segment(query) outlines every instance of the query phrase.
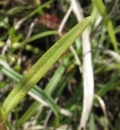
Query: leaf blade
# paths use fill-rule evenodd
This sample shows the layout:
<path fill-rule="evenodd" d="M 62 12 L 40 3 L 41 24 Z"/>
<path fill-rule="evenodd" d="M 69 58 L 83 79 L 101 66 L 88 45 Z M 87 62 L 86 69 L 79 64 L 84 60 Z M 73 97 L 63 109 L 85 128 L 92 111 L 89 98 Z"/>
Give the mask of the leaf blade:
<path fill-rule="evenodd" d="M 69 47 L 82 33 L 89 24 L 91 20 L 91 17 L 88 17 L 84 19 L 79 23 L 72 29 L 66 34 L 54 45 L 39 59 L 33 67 L 29 70 L 27 74 L 24 75 L 24 76 L 12 91 L 8 96 L 4 102 L 2 108 L 4 111 L 7 117 L 10 112 L 11 112 L 13 108 L 15 108 L 18 103 L 23 99 L 28 92 L 43 76 L 49 69 L 59 58 Z"/>

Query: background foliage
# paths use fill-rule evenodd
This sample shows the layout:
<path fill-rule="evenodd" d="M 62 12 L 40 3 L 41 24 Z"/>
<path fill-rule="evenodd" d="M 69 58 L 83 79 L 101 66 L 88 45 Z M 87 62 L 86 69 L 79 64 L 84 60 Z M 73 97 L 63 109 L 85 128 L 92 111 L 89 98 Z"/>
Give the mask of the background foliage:
<path fill-rule="evenodd" d="M 57 32 L 65 15 L 68 11 L 72 1 L 67 0 L 57 0 L 49 1 L 43 0 L 39 1 L 35 0 L 14 0 L 12 1 L 6 0 L 0 2 L 0 68 L 2 64 L 4 67 L 0 73 L 0 103 L 2 103 L 13 87 L 20 79 L 47 50 L 63 35 L 68 32 L 71 28 L 77 24 L 78 18 L 72 10 L 63 29 L 59 35 Z M 76 130 L 79 125 L 83 107 L 83 88 L 84 90 L 82 72 L 79 71 L 82 65 L 78 65 L 78 62 L 75 57 L 76 54 L 83 65 L 82 44 L 83 44 L 80 36 L 75 42 L 73 46 L 75 50 L 75 55 L 72 50 L 70 49 L 66 51 L 44 77 L 37 83 L 37 87 L 31 90 L 32 94 L 30 93 L 26 97 L 14 110 L 9 116 L 7 123 L 10 130 L 17 129 L 54 129 L 70 129 Z M 116 130 L 120 128 L 120 105 L 119 101 L 120 95 L 120 71 L 120 41 L 119 37 L 120 33 L 120 29 L 119 25 L 120 21 L 120 4 L 119 0 L 81 0 L 77 0 L 80 6 L 84 17 L 92 16 L 92 22 L 88 28 L 92 55 L 92 61 L 94 77 L 94 86 L 95 96 L 90 116 L 86 128 L 89 130 L 99 130 L 103 129 L 110 130 Z M 59 107 L 59 119 L 54 115 L 49 103 L 53 99 Z M 44 96 L 41 100 L 40 94 L 42 90 L 49 96 L 47 104 Z"/>

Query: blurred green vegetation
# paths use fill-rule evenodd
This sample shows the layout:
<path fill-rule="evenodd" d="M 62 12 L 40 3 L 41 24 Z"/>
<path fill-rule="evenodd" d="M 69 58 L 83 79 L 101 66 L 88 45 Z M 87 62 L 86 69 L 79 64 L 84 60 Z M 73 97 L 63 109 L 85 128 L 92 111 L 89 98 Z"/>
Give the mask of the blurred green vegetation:
<path fill-rule="evenodd" d="M 70 6 L 70 2 L 68 1 L 55 0 L 51 1 L 43 0 L 39 1 L 35 0 L 27 1 L 29 0 L 14 0 L 11 2 L 8 0 L 0 1 L 0 68 L 4 63 L 4 67 L 0 71 L 0 105 L 2 103 L 12 88 L 19 80 L 31 67 L 60 37 L 57 32 L 61 22 L 62 21 Z M 78 0 L 78 2 L 81 6 L 84 16 L 85 17 L 92 16 L 92 22 L 88 28 L 89 32 L 91 47 L 94 78 L 95 87 L 94 85 L 95 94 L 104 101 L 106 109 L 102 108 L 99 100 L 95 96 L 89 119 L 86 128 L 89 130 L 118 130 L 120 127 L 120 102 L 119 104 L 120 95 L 120 29 L 119 25 L 120 21 L 120 4 L 119 0 L 94 0 L 90 1 L 86 0 Z M 38 82 L 36 88 L 31 90 L 35 95 L 40 96 L 41 91 L 44 91 L 48 97 L 44 101 L 54 100 L 60 109 L 60 117 L 56 118 L 51 109 L 34 99 L 29 94 L 11 114 L 9 120 L 6 120 L 10 130 L 19 129 L 17 128 L 26 129 L 33 127 L 33 129 L 46 129 L 55 128 L 56 130 L 59 128 L 65 130 L 69 129 L 77 130 L 82 112 L 83 106 L 83 84 L 82 73 L 80 73 L 77 63 L 72 52 L 68 49 L 60 58 L 44 77 Z M 77 18 L 72 11 L 65 25 L 62 33 L 63 35 L 67 32 L 74 26 L 77 24 Z M 82 41 L 79 37 L 75 42 L 74 47 L 77 55 L 82 63 L 83 62 L 82 47 Z M 105 110 L 107 114 L 107 117 L 104 112 Z"/>

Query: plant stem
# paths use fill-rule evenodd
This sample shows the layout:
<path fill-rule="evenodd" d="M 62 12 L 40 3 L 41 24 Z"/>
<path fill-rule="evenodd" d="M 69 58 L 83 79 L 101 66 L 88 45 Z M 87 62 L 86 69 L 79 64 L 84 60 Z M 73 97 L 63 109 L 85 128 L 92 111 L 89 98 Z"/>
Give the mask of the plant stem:
<path fill-rule="evenodd" d="M 4 112 L 1 108 L 0 106 L 0 130 L 7 130 L 7 128 L 5 120 Z"/>
<path fill-rule="evenodd" d="M 1 108 L 0 106 L 0 123 L 4 121 L 5 120 L 4 116 L 4 112 Z"/>
<path fill-rule="evenodd" d="M 0 130 L 7 130 L 7 127 L 5 119 L 4 121 L 0 123 Z"/>

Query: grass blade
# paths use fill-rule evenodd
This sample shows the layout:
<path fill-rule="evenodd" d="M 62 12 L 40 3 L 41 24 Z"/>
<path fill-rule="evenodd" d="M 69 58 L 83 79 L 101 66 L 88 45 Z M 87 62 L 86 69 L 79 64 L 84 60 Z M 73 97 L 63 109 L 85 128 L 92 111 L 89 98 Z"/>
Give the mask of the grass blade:
<path fill-rule="evenodd" d="M 118 52 L 117 40 L 116 40 L 114 28 L 112 22 L 109 17 L 106 11 L 107 10 L 105 6 L 102 1 L 103 0 L 92 0 L 92 1 L 100 13 L 104 19 L 104 21 L 108 31 L 110 37 L 115 51 Z"/>

